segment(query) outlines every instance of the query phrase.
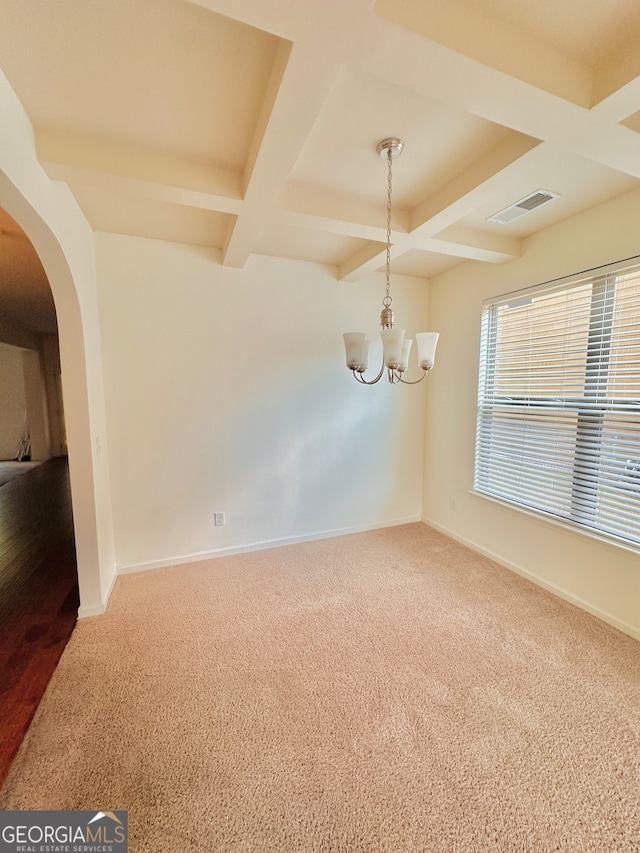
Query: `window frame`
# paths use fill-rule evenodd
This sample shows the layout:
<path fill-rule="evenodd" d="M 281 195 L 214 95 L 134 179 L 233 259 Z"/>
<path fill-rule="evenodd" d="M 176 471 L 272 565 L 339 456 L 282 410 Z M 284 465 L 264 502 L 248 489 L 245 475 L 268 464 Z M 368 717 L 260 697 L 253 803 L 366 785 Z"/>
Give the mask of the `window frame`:
<path fill-rule="evenodd" d="M 627 498 L 631 508 L 635 502 L 640 519 L 640 365 L 632 373 L 634 397 L 614 397 L 605 391 L 611 368 L 610 354 L 614 337 L 614 308 L 617 288 L 624 289 L 625 276 L 634 275 L 640 280 L 640 255 L 625 260 L 487 299 L 483 303 L 474 468 L 474 493 L 526 513 L 555 522 L 587 535 L 603 539 L 640 552 L 640 520 L 634 534 L 609 528 L 596 518 L 599 511 L 607 519 L 611 514 L 611 505 L 602 499 L 606 489 L 614 495 L 613 502 L 620 505 L 621 528 L 632 524 L 624 516 L 633 517 L 617 494 L 626 490 L 639 493 Z M 538 297 L 566 293 L 586 285 L 590 287 L 588 318 L 589 325 L 584 363 L 584 385 L 582 395 L 496 394 L 497 383 L 505 378 L 496 365 L 501 317 L 499 308 L 524 305 Z M 570 494 L 565 512 L 540 505 L 546 489 L 538 484 L 535 500 L 526 501 L 507 485 L 500 487 L 499 476 L 493 473 L 499 469 L 501 454 L 507 470 L 509 419 L 514 416 L 514 437 L 538 413 L 535 436 L 537 443 L 547 430 L 541 424 L 555 409 L 565 418 L 575 411 L 576 421 L 571 455 Z M 605 437 L 607 417 L 621 420 L 632 437 L 637 437 L 638 445 L 629 450 L 631 469 L 624 468 L 618 487 L 611 485 L 611 471 L 607 469 L 608 481 L 601 473 L 606 466 L 605 450 L 611 444 L 611 436 Z M 527 473 L 526 453 L 522 449 L 516 466 L 519 473 Z M 525 366 L 527 377 L 536 371 L 531 356 Z M 493 450 L 493 437 L 496 421 L 500 435 Z M 625 368 L 635 364 L 633 350 L 629 360 L 622 363 Z M 549 479 L 554 484 L 560 479 L 557 471 L 550 474 Z M 513 459 L 519 453 L 514 439 Z M 553 435 L 553 424 L 547 431 Z M 571 428 L 563 427 L 570 436 Z"/>

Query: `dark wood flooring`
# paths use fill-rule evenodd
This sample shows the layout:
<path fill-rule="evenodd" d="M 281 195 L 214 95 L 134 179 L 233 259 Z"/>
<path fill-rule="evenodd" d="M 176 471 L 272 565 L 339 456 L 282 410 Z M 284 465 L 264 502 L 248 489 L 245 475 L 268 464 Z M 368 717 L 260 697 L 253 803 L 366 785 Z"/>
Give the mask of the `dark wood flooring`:
<path fill-rule="evenodd" d="M 76 622 L 79 603 L 76 560 L 67 459 L 54 459 L 28 471 L 16 479 L 0 487 L 0 785 L 4 779 Z"/>

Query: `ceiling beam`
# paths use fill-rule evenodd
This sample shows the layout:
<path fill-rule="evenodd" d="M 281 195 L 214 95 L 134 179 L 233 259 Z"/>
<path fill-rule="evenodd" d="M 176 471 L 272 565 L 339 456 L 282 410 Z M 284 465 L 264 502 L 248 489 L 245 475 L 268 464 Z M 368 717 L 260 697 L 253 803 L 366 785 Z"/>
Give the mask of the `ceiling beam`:
<path fill-rule="evenodd" d="M 375 241 L 386 241 L 386 206 L 382 204 L 373 204 L 308 185 L 289 184 L 283 192 L 278 209 L 274 213 L 276 220 L 284 224 L 317 229 L 328 232 Z M 395 208 L 393 212 L 393 234 L 409 232 L 410 212 Z"/>
<path fill-rule="evenodd" d="M 231 226 L 223 251 L 223 263 L 228 266 L 243 267 L 252 251 L 265 224 L 283 192 L 290 173 L 339 72 L 339 66 L 333 58 L 327 56 L 322 38 L 317 38 L 312 45 L 282 42 L 272 77 L 270 102 L 257 132 L 261 139 L 253 145 L 253 164 L 247 183 L 243 210 Z"/>
<path fill-rule="evenodd" d="M 363 247 L 338 267 L 337 276 L 339 280 L 346 281 L 355 281 L 364 276 L 380 268 L 386 261 L 386 243 L 369 243 Z M 397 245 L 395 250 L 398 251 Z"/>
<path fill-rule="evenodd" d="M 238 214 L 242 207 L 242 176 L 238 173 L 190 162 L 155 152 L 61 133 L 47 133 L 37 132 L 36 145 L 38 158 L 50 177 L 56 180 L 104 188 L 132 195 L 232 214 Z"/>
<path fill-rule="evenodd" d="M 493 233 L 456 224 L 433 236 L 429 240 L 429 250 L 460 257 L 492 263 L 502 263 L 515 259 L 521 255 L 522 247 L 522 240 L 512 237 Z M 435 247 L 440 243 L 440 249 Z"/>
<path fill-rule="evenodd" d="M 72 186 L 76 185 L 100 188 L 130 196 L 230 214 L 238 215 L 242 207 L 242 201 L 216 194 L 157 181 L 148 181 L 115 175 L 96 170 L 83 169 L 76 166 L 57 163 L 52 161 L 40 160 L 41 164 L 51 179 L 65 182 Z"/>
<path fill-rule="evenodd" d="M 584 133 L 579 133 L 572 134 L 571 138 L 565 141 L 564 145 L 570 147 L 571 152 L 634 177 L 640 178 L 640 134 L 622 125 L 594 125 L 590 122 Z"/>
<path fill-rule="evenodd" d="M 377 0 L 375 7 L 376 14 L 393 23 L 424 38 L 449 48 L 483 66 L 587 108 L 591 104 L 593 76 L 591 68 L 568 57 L 541 40 L 464 0 L 447 0 L 441 3 L 430 0 Z"/>

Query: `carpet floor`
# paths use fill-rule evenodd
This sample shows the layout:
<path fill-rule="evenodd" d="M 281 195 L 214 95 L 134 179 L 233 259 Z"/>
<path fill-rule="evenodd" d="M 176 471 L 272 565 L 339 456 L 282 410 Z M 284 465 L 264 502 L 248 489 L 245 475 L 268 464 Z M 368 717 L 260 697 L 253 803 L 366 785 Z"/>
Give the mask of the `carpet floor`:
<path fill-rule="evenodd" d="M 119 577 L 106 615 L 79 621 L 0 794 L 1 809 L 128 809 L 131 853 L 359 853 L 576 851 L 640 851 L 640 643 L 420 523 Z"/>

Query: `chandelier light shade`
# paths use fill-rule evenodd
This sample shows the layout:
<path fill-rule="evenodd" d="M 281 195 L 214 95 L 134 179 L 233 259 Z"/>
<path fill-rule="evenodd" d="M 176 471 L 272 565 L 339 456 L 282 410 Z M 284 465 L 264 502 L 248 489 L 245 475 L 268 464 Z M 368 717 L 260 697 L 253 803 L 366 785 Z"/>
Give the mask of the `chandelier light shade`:
<path fill-rule="evenodd" d="M 418 364 L 423 371 L 422 376 L 414 380 L 405 379 L 403 375 L 407 369 L 412 345 L 412 339 L 405 339 L 405 330 L 394 327 L 394 317 L 390 292 L 391 216 L 392 182 L 392 161 L 403 151 L 404 143 L 399 138 L 388 138 L 381 141 L 376 148 L 380 156 L 387 160 L 388 168 L 387 194 L 386 289 L 380 320 L 383 355 L 382 364 L 378 373 L 373 379 L 365 379 L 364 374 L 368 367 L 369 340 L 363 332 L 348 332 L 343 334 L 347 368 L 352 371 L 354 378 L 362 384 L 371 385 L 379 382 L 386 368 L 389 383 L 416 384 L 424 379 L 429 371 L 434 365 L 436 348 L 439 334 L 434 332 L 423 332 L 415 334 Z"/>

